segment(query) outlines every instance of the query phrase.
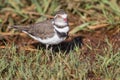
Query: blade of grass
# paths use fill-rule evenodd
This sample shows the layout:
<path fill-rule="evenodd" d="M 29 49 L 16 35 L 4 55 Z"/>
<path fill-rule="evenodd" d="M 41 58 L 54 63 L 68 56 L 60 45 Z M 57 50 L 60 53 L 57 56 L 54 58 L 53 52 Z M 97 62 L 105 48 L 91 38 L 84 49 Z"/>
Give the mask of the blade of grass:
<path fill-rule="evenodd" d="M 87 23 L 85 23 L 81 25 L 76 27 L 72 30 L 71 29 L 70 34 L 74 34 L 81 30 L 82 30 L 90 24 L 89 22 Z"/>
<path fill-rule="evenodd" d="M 42 7 L 40 6 L 38 1 L 36 0 L 31 0 L 32 3 L 35 4 L 37 10 L 39 14 L 43 15 L 44 13 Z"/>
<path fill-rule="evenodd" d="M 51 4 L 52 0 L 43 0 L 45 5 L 43 12 L 46 13 L 49 8 L 50 4 Z"/>

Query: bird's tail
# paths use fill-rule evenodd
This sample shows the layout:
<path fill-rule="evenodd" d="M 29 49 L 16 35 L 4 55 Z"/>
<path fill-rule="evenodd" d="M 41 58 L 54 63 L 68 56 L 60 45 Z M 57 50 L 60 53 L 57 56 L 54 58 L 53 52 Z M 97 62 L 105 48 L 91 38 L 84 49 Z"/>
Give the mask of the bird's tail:
<path fill-rule="evenodd" d="M 20 30 L 20 31 L 27 30 L 27 26 L 25 26 L 13 25 L 14 26 L 10 26 L 10 28 Z"/>

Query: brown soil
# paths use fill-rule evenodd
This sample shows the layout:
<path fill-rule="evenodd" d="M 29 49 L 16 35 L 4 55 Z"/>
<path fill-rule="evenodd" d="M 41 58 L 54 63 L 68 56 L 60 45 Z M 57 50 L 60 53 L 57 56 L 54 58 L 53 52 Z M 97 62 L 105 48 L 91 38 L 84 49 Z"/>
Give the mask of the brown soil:
<path fill-rule="evenodd" d="M 67 40 L 62 43 L 54 46 L 53 50 L 57 51 L 57 50 L 56 46 L 59 46 L 62 51 L 66 50 L 66 46 L 68 51 L 74 48 L 76 44 L 81 47 L 79 48 L 82 49 L 84 54 L 93 53 L 93 52 L 97 52 L 101 53 L 103 48 L 109 45 L 108 44 L 106 41 L 108 38 L 109 43 L 113 45 L 113 47 L 114 51 L 118 50 L 120 47 L 120 31 L 119 27 L 113 28 L 108 30 L 108 28 L 106 27 L 99 27 L 101 28 L 97 28 L 94 30 L 86 30 L 80 31 L 76 33 L 72 37 L 70 36 Z M 23 33 L 18 33 L 20 32 L 13 34 L 10 32 L 9 33 L 3 32 L 2 34 L 1 32 L 0 39 L 0 48 L 6 48 L 5 44 L 6 44 L 10 45 L 14 43 L 17 48 L 20 49 L 26 50 L 29 51 L 34 51 L 38 50 L 36 46 L 38 46 L 38 43 L 40 47 L 45 48 L 45 46 L 36 41 L 31 38 L 25 34 Z M 82 24 L 82 21 L 80 20 L 76 20 L 78 19 L 77 16 L 75 16 L 71 15 L 72 19 L 71 21 L 69 18 L 71 31 L 73 28 L 74 30 L 74 26 Z M 91 46 L 92 49 L 91 49 L 87 46 Z"/>

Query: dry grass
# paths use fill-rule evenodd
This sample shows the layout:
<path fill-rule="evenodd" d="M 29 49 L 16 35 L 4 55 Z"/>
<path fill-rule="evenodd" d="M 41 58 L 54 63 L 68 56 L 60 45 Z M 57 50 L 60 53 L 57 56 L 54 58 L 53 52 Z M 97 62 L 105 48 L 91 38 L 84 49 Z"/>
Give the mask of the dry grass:
<path fill-rule="evenodd" d="M 60 0 L 62 1 L 56 0 L 4 0 L 0 1 L 0 79 L 3 80 L 119 80 L 120 78 L 120 39 L 119 41 L 120 35 L 119 36 L 120 31 L 120 13 L 120 1 L 118 0 L 83 0 Z M 22 40 L 19 38 L 25 38 L 28 43 L 29 39 L 19 33 L 12 30 L 9 31 L 8 26 L 10 26 L 16 24 L 20 24 L 25 25 L 41 21 L 47 19 L 52 18 L 52 15 L 58 10 L 62 8 L 69 14 L 70 27 L 72 30 L 71 29 L 70 35 L 74 35 L 71 37 L 75 37 L 75 35 L 80 35 L 85 37 L 86 42 L 83 42 L 82 48 L 75 46 L 74 49 L 70 49 L 70 50 L 67 54 L 61 50 L 58 51 L 54 53 L 44 53 L 45 51 L 43 46 L 39 49 L 28 49 L 27 51 L 23 47 L 25 46 L 19 46 L 23 48 L 22 49 L 17 46 L 16 42 L 20 44 L 26 40 Z M 99 39 L 95 39 L 99 37 L 100 35 Z M 107 37 L 109 37 L 110 36 L 109 40 Z M 104 42 L 99 42 L 99 41 L 103 41 Z M 81 42 L 80 40 L 77 42 Z M 113 41 L 113 43 L 110 42 Z"/>

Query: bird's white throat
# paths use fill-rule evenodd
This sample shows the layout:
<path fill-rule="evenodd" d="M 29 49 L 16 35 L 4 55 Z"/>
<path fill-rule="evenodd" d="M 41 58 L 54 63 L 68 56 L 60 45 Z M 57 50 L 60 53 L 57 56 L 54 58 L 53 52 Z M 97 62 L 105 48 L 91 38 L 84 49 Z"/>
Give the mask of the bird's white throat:
<path fill-rule="evenodd" d="M 59 26 L 65 26 L 69 23 L 62 21 L 56 21 L 53 23 Z"/>

